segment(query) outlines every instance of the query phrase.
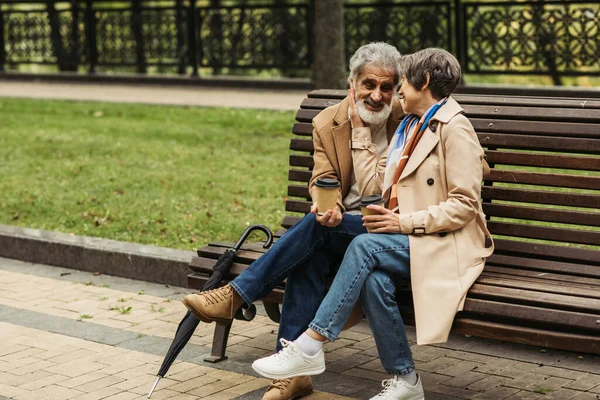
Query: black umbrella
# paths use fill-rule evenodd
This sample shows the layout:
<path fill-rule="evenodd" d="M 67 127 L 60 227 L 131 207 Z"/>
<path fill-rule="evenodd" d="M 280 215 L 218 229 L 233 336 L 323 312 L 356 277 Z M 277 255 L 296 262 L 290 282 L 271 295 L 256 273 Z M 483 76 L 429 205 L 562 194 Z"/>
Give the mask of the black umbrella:
<path fill-rule="evenodd" d="M 226 250 L 219 258 L 213 267 L 213 271 L 206 283 L 202 287 L 201 291 L 211 290 L 219 287 L 221 282 L 231 267 L 235 254 L 241 247 L 252 231 L 259 230 L 263 232 L 267 235 L 267 239 L 262 247 L 269 248 L 273 241 L 273 236 L 271 231 L 266 227 L 262 225 L 252 225 L 245 230 L 239 239 L 232 248 Z M 178 326 L 174 339 L 166 355 L 157 375 L 158 377 L 152 389 L 148 395 L 148 399 L 155 389 L 160 379 L 166 374 L 178 355 L 189 341 L 199 323 L 199 319 L 195 315 L 188 311 Z M 244 312 L 240 309 L 235 317 L 239 319 L 251 320 L 254 316 L 256 312 L 256 306 L 252 305 Z"/>

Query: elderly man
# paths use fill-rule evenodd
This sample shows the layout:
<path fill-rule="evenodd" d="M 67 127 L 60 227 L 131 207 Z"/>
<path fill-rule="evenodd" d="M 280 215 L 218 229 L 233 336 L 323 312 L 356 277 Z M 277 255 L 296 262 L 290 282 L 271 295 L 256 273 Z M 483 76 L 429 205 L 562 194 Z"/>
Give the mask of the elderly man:
<path fill-rule="evenodd" d="M 340 181 L 337 197 L 337 206 L 318 216 L 314 202 L 310 213 L 290 229 L 269 250 L 229 284 L 219 289 L 186 296 L 183 304 L 201 320 L 207 322 L 228 323 L 243 303 L 249 304 L 262 298 L 287 278 L 278 338 L 296 338 L 307 329 L 326 293 L 326 278 L 332 266 L 340 263 L 352 239 L 358 235 L 366 232 L 360 213 L 359 204 L 362 197 L 373 194 L 381 194 L 387 147 L 404 113 L 395 94 L 400 82 L 400 54 L 394 47 L 384 43 L 371 43 L 358 49 L 350 60 L 349 95 L 339 104 L 323 110 L 313 121 L 314 167 L 309 187 L 313 200 L 315 182 L 320 178 L 334 178 Z M 263 399 L 289 399 L 312 393 L 312 384 L 309 377 L 302 376 L 289 379 L 274 380 Z M 277 351 L 281 350 L 281 340 L 278 340 Z"/>

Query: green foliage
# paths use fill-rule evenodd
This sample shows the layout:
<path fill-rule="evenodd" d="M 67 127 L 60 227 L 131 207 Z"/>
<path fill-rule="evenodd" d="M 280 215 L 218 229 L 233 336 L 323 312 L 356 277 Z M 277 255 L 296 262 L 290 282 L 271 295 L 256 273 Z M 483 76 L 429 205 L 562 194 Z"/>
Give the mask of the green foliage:
<path fill-rule="evenodd" d="M 79 319 L 80 321 L 84 319 L 91 319 L 94 317 L 91 315 L 85 314 L 81 314 L 83 315 L 80 315 Z"/>
<path fill-rule="evenodd" d="M 293 112 L 120 104 L 13 99 L 0 99 L 0 118 L 3 122 L 0 142 L 0 223 L 175 248 L 193 249 L 205 244 L 210 240 L 235 241 L 248 224 L 260 223 L 277 230 L 283 216 L 287 178 L 288 148 L 294 116 Z"/>

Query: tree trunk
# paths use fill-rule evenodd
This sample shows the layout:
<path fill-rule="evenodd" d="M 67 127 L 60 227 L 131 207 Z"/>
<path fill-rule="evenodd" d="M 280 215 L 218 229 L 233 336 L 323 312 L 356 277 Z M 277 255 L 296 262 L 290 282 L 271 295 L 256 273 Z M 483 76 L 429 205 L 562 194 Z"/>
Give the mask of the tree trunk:
<path fill-rule="evenodd" d="M 316 0 L 314 4 L 314 51 L 313 78 L 316 88 L 342 89 L 347 87 L 347 81 L 346 62 L 344 54 L 344 25 L 343 0 Z"/>

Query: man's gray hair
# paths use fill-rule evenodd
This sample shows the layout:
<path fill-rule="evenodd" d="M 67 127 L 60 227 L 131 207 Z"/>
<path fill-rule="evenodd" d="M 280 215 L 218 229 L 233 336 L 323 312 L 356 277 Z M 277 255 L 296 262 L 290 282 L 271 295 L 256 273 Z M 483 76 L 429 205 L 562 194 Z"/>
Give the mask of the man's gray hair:
<path fill-rule="evenodd" d="M 436 48 L 427 48 L 412 54 L 406 55 L 401 59 L 402 69 L 407 81 L 417 89 L 421 90 L 426 83 L 429 76 L 429 82 L 428 86 L 434 98 L 438 100 L 449 96 L 460 82 L 461 78 L 461 68 L 457 59 L 450 53 L 444 49 Z"/>
<path fill-rule="evenodd" d="M 379 67 L 389 71 L 394 71 L 394 84 L 396 88 L 399 85 L 402 74 L 400 65 L 401 55 L 395 47 L 383 42 L 372 42 L 359 48 L 352 56 L 349 63 L 350 73 L 349 80 L 353 80 L 356 84 L 356 78 L 363 72 L 366 67 L 371 66 Z"/>

